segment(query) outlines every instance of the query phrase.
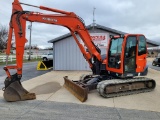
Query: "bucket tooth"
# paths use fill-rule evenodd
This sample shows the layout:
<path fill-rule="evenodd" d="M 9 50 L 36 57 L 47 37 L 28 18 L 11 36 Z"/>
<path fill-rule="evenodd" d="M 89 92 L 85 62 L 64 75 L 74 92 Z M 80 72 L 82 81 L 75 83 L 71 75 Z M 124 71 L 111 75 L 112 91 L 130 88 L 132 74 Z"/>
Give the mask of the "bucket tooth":
<path fill-rule="evenodd" d="M 3 95 L 5 100 L 9 102 L 22 101 L 27 100 L 31 100 L 36 99 L 36 97 L 35 93 L 30 93 L 25 89 L 23 87 L 19 81 L 14 81 L 16 82 L 12 82 L 4 91 L 4 94 Z"/>
<path fill-rule="evenodd" d="M 82 102 L 85 102 L 87 100 L 88 96 L 88 89 L 83 85 L 79 82 L 75 82 L 71 80 L 70 81 L 66 75 L 64 78 L 65 84 L 64 82 L 64 87 L 69 91 L 77 98 Z"/>

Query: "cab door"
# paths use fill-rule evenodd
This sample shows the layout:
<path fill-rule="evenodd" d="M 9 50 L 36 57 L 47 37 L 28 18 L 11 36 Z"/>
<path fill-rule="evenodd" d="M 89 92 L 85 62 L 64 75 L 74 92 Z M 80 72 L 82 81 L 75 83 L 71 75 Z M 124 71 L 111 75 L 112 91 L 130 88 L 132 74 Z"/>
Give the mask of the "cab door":
<path fill-rule="evenodd" d="M 136 68 L 136 72 L 143 72 L 146 66 L 147 62 L 146 57 L 147 57 L 147 53 L 146 38 L 142 35 L 137 36 L 138 38 L 138 46 L 136 63 L 137 67 Z"/>
<path fill-rule="evenodd" d="M 132 73 L 132 74 L 136 72 L 136 53 L 137 49 L 136 51 L 137 47 L 137 36 L 135 35 L 129 35 L 126 40 L 126 43 L 124 55 L 124 73 L 128 74 L 126 73 Z"/>

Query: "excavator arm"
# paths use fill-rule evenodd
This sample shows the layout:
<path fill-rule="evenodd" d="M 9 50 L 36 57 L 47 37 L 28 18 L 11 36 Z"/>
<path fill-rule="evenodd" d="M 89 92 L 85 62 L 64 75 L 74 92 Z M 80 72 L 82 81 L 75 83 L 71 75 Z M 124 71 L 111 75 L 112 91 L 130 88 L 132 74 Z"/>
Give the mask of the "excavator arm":
<path fill-rule="evenodd" d="M 7 56 L 6 62 L 6 66 L 4 68 L 8 77 L 6 78 L 5 83 L 4 94 L 4 98 L 8 101 L 14 101 L 21 100 L 34 99 L 36 98 L 34 93 L 30 93 L 26 90 L 23 87 L 20 82 L 20 80 L 22 76 L 23 60 L 24 48 L 26 41 L 27 43 L 26 36 L 26 21 L 35 22 L 45 23 L 47 24 L 58 25 L 63 26 L 69 29 L 77 44 L 84 57 L 89 64 L 91 69 L 92 69 L 93 73 L 97 73 L 91 59 L 93 58 L 100 62 L 101 62 L 101 58 L 100 51 L 94 44 L 91 39 L 90 35 L 86 29 L 82 19 L 72 12 L 68 12 L 60 10 L 49 8 L 42 6 L 38 7 L 38 6 L 29 5 L 30 6 L 40 8 L 40 9 L 50 11 L 55 13 L 53 14 L 46 14 L 38 12 L 28 11 L 24 11 L 21 6 L 21 4 L 25 5 L 29 4 L 20 3 L 18 0 L 14 0 L 13 4 L 12 13 L 10 23 L 8 39 L 6 54 Z M 12 37 L 13 31 L 15 35 L 16 51 L 16 65 L 14 66 L 9 66 L 7 65 L 8 57 L 10 53 L 10 49 Z M 13 75 L 10 75 L 9 69 L 16 69 L 17 73 Z M 87 48 L 87 51 L 85 48 L 80 42 L 80 41 L 77 37 L 78 34 L 79 36 Z"/>

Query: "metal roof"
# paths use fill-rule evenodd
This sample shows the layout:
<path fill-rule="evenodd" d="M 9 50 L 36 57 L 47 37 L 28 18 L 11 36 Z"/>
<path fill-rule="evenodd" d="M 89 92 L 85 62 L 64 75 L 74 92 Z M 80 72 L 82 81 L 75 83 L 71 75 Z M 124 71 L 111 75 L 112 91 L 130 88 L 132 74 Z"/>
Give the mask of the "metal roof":
<path fill-rule="evenodd" d="M 152 40 L 147 39 L 147 43 L 151 44 L 152 45 L 160 46 L 160 43 Z"/>
<path fill-rule="evenodd" d="M 104 30 L 104 31 L 108 31 L 115 34 L 127 34 L 127 33 L 120 31 L 107 27 L 97 24 L 94 26 L 94 28 Z M 71 36 L 71 33 L 68 33 L 63 35 L 48 41 L 48 43 L 52 43 L 62 40 Z M 147 43 L 158 46 L 160 45 L 160 43 L 158 43 L 158 42 L 147 39 Z M 85 27 L 89 30 L 93 28 L 93 24 L 91 24 Z"/>
<path fill-rule="evenodd" d="M 97 24 L 94 26 L 94 28 L 95 28 L 103 30 L 108 31 L 112 33 L 121 34 L 127 34 L 127 33 L 120 31 L 107 27 Z M 93 27 L 93 25 L 92 24 L 86 27 L 88 29 L 92 29 Z"/>
<path fill-rule="evenodd" d="M 113 29 L 100 25 L 96 24 L 94 27 L 94 28 L 103 30 L 111 32 L 117 34 L 126 34 L 126 33 Z M 68 34 L 65 34 L 61 36 L 48 41 L 48 43 L 53 43 L 59 41 L 63 39 L 71 36 L 71 33 L 66 33 Z M 88 29 L 88 30 L 93 28 L 93 25 L 92 24 L 85 27 Z"/>

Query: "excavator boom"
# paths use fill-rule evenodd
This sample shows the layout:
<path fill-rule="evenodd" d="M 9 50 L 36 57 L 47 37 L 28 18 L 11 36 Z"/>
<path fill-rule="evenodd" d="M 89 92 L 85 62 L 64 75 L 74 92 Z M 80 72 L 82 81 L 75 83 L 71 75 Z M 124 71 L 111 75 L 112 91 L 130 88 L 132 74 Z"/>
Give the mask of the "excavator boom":
<path fill-rule="evenodd" d="M 94 45 L 88 32 L 86 29 L 82 19 L 72 12 L 68 12 L 61 10 L 50 8 L 43 6 L 36 6 L 23 3 L 21 3 L 17 0 L 14 0 L 13 4 L 12 5 L 12 13 L 10 23 L 7 47 L 6 53 L 8 59 L 8 57 L 10 53 L 10 49 L 13 31 L 15 35 L 16 51 L 16 65 L 14 66 L 8 66 L 7 63 L 9 61 L 6 61 L 6 65 L 4 68 L 8 77 L 6 78 L 5 83 L 4 94 L 4 98 L 8 101 L 13 101 L 29 99 L 35 99 L 36 97 L 34 93 L 30 93 L 24 89 L 20 82 L 20 80 L 22 76 L 23 60 L 24 48 L 25 44 L 27 41 L 25 37 L 26 35 L 26 21 L 35 22 L 45 23 L 47 24 L 58 25 L 63 26 L 69 29 L 77 44 L 79 48 L 89 65 L 93 72 L 95 69 L 94 64 L 93 64 L 91 59 L 93 58 L 99 60 L 97 61 L 101 61 L 101 57 L 99 51 L 99 49 Z M 38 12 L 28 11 L 24 11 L 21 6 L 21 4 L 39 8 L 40 9 L 48 11 L 54 12 L 54 14 L 46 14 Z M 14 69 L 17 71 L 16 74 L 12 75 L 10 74 L 9 69 Z M 84 43 L 87 48 L 87 51 L 84 47 L 80 42 L 80 41 L 77 36 L 79 36 Z M 14 96 L 20 96 L 19 98 L 15 97 L 15 99 Z M 8 96 L 12 96 L 13 97 L 8 97 Z"/>

